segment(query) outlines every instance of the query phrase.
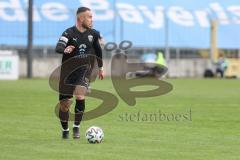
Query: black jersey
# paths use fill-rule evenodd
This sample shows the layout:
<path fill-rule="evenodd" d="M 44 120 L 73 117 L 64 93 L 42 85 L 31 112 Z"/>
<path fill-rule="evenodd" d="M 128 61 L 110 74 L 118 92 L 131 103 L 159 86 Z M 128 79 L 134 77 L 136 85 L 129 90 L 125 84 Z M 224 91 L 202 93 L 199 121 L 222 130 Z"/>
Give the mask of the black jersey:
<path fill-rule="evenodd" d="M 56 47 L 56 52 L 62 54 L 63 54 L 62 61 L 63 62 L 73 57 L 78 56 L 80 57 L 85 55 L 92 54 L 96 56 L 98 64 L 98 67 L 102 67 L 103 66 L 102 59 L 102 50 L 100 44 L 99 45 L 100 34 L 99 32 L 93 29 L 88 29 L 84 32 L 80 32 L 77 28 L 78 27 L 74 26 L 64 31 L 59 40 Z M 73 52 L 69 54 L 64 54 L 64 51 L 67 46 L 69 46 L 71 45 L 75 46 L 75 48 Z"/>

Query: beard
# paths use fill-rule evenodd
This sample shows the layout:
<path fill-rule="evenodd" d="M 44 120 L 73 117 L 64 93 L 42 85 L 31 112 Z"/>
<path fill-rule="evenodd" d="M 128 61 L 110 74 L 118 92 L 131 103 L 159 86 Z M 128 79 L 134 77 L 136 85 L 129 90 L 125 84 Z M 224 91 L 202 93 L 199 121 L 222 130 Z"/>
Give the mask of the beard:
<path fill-rule="evenodd" d="M 90 29 L 91 27 L 90 28 L 87 24 L 83 23 L 82 26 L 82 27 L 86 29 Z"/>

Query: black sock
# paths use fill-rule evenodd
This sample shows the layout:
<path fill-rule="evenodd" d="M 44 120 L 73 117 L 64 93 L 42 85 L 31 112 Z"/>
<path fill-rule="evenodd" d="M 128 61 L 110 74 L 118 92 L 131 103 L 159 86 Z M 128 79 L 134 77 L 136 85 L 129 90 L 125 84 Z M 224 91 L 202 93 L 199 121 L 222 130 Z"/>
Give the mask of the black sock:
<path fill-rule="evenodd" d="M 85 108 L 85 100 L 84 99 L 82 100 L 76 100 L 75 111 L 75 118 L 74 125 L 75 125 L 79 126 L 82 119 Z"/>
<path fill-rule="evenodd" d="M 68 123 L 69 115 L 69 111 L 65 112 L 61 111 L 61 109 L 59 109 L 59 116 L 60 120 L 63 130 L 67 130 L 68 128 Z"/>

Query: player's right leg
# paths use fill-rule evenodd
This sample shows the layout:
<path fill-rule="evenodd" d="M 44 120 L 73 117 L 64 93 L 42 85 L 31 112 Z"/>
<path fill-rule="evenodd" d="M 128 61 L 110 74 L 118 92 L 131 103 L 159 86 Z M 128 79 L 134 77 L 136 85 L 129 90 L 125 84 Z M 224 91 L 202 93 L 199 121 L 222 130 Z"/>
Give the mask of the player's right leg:
<path fill-rule="evenodd" d="M 69 115 L 69 109 L 72 101 L 71 100 L 72 97 L 70 96 L 65 96 L 60 94 L 59 97 L 59 105 L 60 103 L 59 114 L 60 121 L 62 128 L 62 138 L 64 139 L 68 139 L 69 137 L 69 129 L 68 125 Z"/>

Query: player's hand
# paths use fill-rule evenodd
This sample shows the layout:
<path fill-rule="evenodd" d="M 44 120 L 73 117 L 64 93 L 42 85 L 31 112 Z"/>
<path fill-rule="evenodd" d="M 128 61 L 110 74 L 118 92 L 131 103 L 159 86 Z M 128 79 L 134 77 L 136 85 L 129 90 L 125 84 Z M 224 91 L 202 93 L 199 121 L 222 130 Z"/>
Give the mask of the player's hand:
<path fill-rule="evenodd" d="M 99 69 L 99 79 L 102 80 L 103 80 L 104 76 L 103 71 L 102 69 Z"/>
<path fill-rule="evenodd" d="M 69 54 L 73 52 L 75 48 L 75 46 L 71 45 L 69 46 L 67 46 L 64 51 L 65 54 Z"/>

